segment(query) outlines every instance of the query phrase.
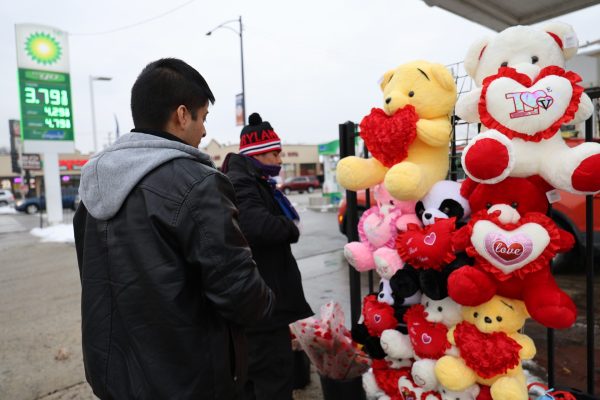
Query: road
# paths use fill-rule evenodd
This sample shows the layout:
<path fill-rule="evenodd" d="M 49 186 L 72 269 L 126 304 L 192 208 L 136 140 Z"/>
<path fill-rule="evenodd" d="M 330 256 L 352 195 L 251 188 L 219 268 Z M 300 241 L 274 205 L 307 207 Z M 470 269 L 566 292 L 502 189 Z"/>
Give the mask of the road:
<path fill-rule="evenodd" d="M 80 329 L 80 287 L 73 244 L 42 243 L 28 232 L 33 228 L 40 226 L 39 215 L 9 214 L 0 217 L 0 399 L 23 400 L 94 399 L 85 380 L 82 363 Z M 324 213 L 308 210 L 309 194 L 291 194 L 290 199 L 296 206 L 302 218 L 302 235 L 299 243 L 293 245 L 293 253 L 300 259 L 339 250 L 346 240 L 337 230 L 336 213 Z M 313 263 L 309 271 L 302 271 L 308 280 L 318 283 L 323 275 L 331 273 L 331 262 L 326 259 L 323 265 Z M 316 308 L 328 294 L 321 288 L 306 292 L 312 306 Z M 321 393 L 319 387 L 313 385 L 304 396 L 300 395 L 296 399 L 313 399 Z M 64 223 L 72 222 L 73 211 L 65 211 Z M 339 254 L 337 254 L 334 267 L 339 266 Z M 309 196 L 321 196 L 316 192 Z"/>

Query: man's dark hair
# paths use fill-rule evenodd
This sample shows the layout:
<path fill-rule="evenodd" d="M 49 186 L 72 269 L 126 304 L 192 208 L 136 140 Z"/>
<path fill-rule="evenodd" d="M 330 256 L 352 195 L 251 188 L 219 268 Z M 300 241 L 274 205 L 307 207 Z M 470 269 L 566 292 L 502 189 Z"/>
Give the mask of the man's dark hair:
<path fill-rule="evenodd" d="M 132 88 L 131 95 L 131 106 L 134 125 L 136 129 L 147 129 L 160 130 L 164 129 L 172 112 L 176 110 L 178 106 L 183 105 L 189 110 L 195 121 L 197 117 L 197 110 L 209 102 L 214 103 L 215 99 L 207 83 L 200 73 L 183 61 L 175 58 L 164 58 L 148 64 L 139 75 Z"/>

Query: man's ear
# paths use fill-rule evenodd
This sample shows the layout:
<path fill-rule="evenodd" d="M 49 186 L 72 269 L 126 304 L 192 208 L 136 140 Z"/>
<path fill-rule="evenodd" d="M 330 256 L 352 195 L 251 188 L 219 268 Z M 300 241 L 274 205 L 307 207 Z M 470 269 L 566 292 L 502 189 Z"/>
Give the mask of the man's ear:
<path fill-rule="evenodd" d="M 191 117 L 190 113 L 184 105 L 179 105 L 176 109 L 174 115 L 175 122 L 178 127 L 182 127 L 186 126 L 188 121 Z"/>
<path fill-rule="evenodd" d="M 577 36 L 572 26 L 568 24 L 556 21 L 545 25 L 542 29 L 553 37 L 553 38 L 561 48 L 566 61 L 571 58 L 577 53 L 579 45 Z"/>
<path fill-rule="evenodd" d="M 431 72 L 432 77 L 444 90 L 449 91 L 456 91 L 456 87 L 454 79 L 451 73 L 446 67 L 441 64 L 433 64 L 430 72 Z"/>
<path fill-rule="evenodd" d="M 379 80 L 380 89 L 383 91 L 392 78 L 395 72 L 395 69 L 387 71 Z"/>
<path fill-rule="evenodd" d="M 479 62 L 490 40 L 490 39 L 486 37 L 479 40 L 472 44 L 469 48 L 465 57 L 464 64 L 465 69 L 468 74 L 471 78 L 475 78 Z"/>

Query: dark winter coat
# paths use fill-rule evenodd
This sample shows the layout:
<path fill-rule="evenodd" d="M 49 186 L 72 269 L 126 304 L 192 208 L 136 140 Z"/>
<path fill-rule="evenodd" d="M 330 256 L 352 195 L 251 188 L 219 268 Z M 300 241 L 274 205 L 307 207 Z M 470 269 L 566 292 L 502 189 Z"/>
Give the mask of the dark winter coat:
<path fill-rule="evenodd" d="M 190 146 L 176 141 L 142 133 L 132 133 L 124 136 L 112 146 L 90 160 L 83 170 L 80 191 L 82 202 L 74 218 L 75 240 L 82 287 L 82 330 L 84 362 L 86 377 L 96 395 L 102 399 L 233 399 L 245 379 L 247 360 L 244 327 L 264 318 L 272 309 L 272 294 L 259 274 L 247 244 L 238 226 L 234 191 L 227 177 L 215 169 L 207 156 Z"/>
<path fill-rule="evenodd" d="M 299 240 L 299 231 L 295 223 L 284 215 L 273 195 L 273 190 L 262 174 L 260 169 L 247 157 L 231 153 L 226 160 L 223 169 L 229 177 L 234 187 L 240 214 L 240 227 L 250 245 L 254 259 L 262 277 L 275 294 L 277 300 L 274 312 L 270 318 L 251 327 L 250 331 L 254 332 L 271 330 L 285 326 L 292 322 L 314 315 L 304 296 L 299 269 L 291 250 L 291 245 Z"/>

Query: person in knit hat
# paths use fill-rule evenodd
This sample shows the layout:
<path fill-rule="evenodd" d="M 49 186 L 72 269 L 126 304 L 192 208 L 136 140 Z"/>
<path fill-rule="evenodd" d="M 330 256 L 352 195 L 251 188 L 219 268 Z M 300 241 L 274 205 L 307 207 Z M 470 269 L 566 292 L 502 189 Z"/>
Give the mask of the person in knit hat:
<path fill-rule="evenodd" d="M 261 275 L 276 297 L 275 309 L 271 316 L 246 329 L 249 351 L 248 377 L 244 399 L 292 400 L 293 370 L 293 356 L 290 337 L 289 324 L 314 314 L 305 299 L 299 270 L 290 245 L 298 241 L 300 233 L 298 227 L 299 215 L 284 194 L 276 188 L 273 177 L 278 176 L 281 168 L 281 140 L 269 122 L 263 121 L 259 114 L 255 113 L 249 116 L 249 124 L 241 130 L 239 154 L 228 153 L 221 169 L 228 175 L 234 187 L 238 203 L 240 227 L 248 242 Z"/>

